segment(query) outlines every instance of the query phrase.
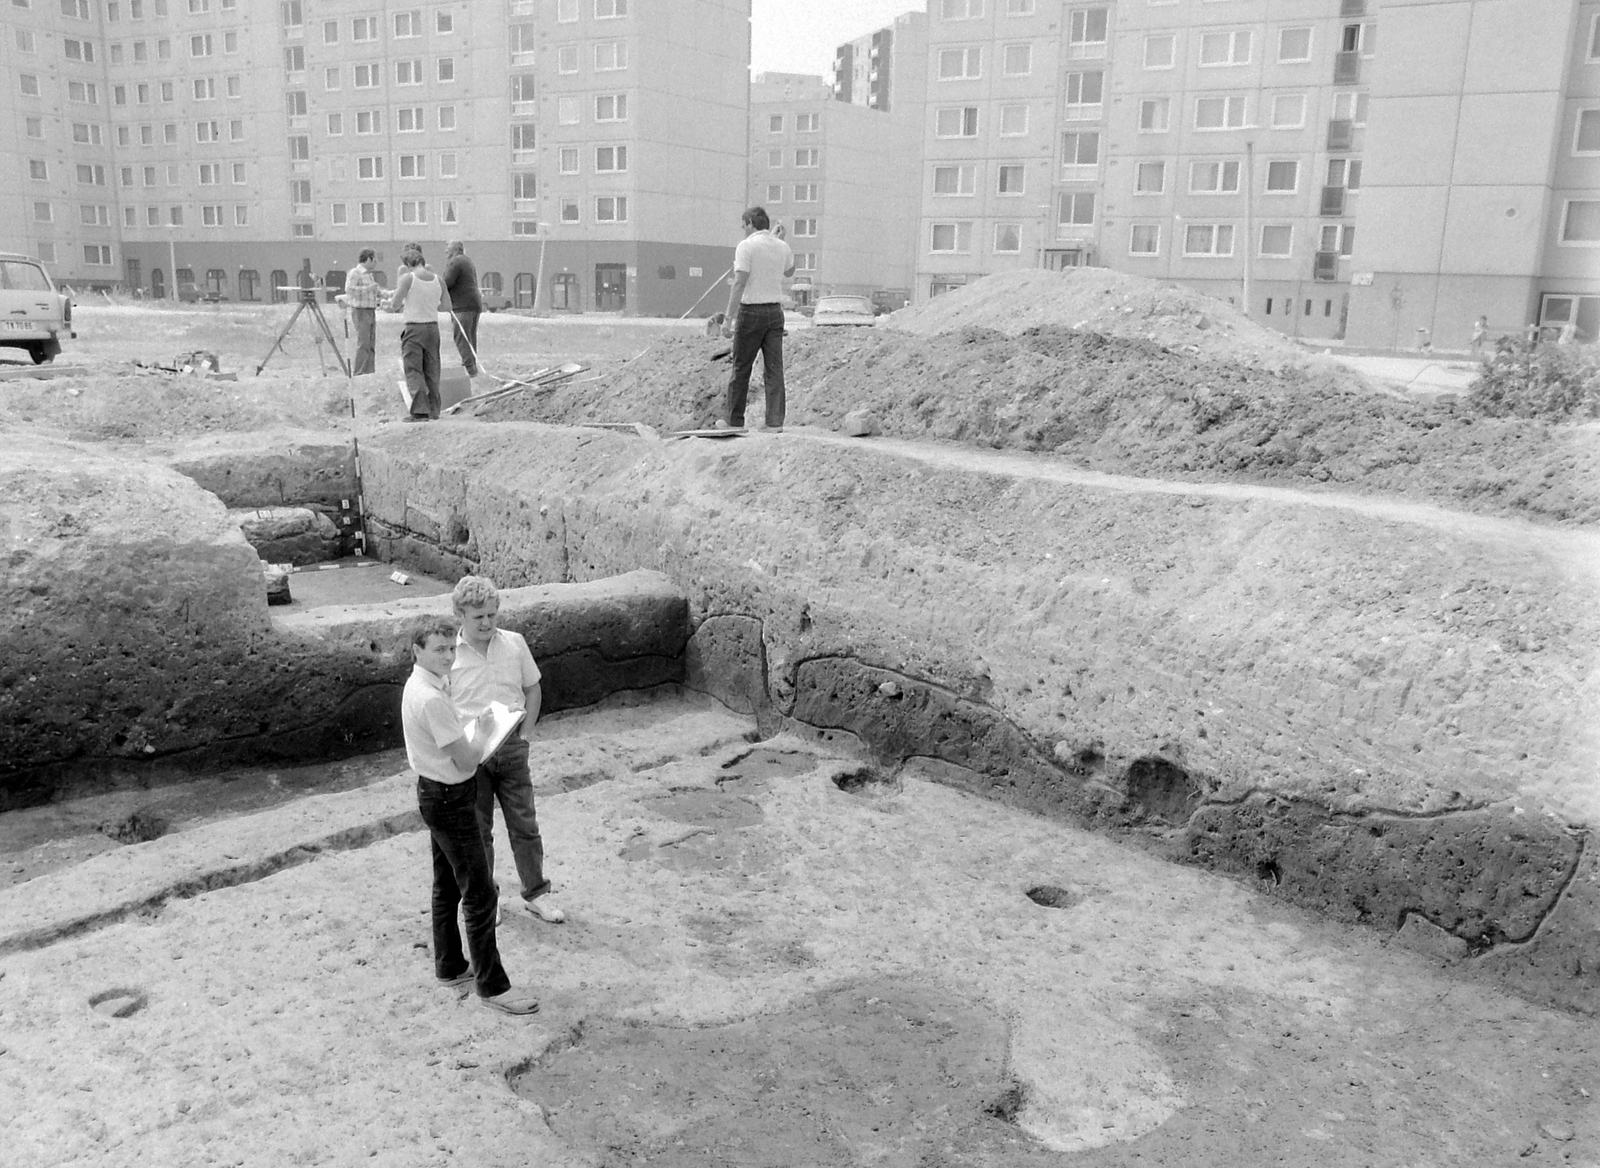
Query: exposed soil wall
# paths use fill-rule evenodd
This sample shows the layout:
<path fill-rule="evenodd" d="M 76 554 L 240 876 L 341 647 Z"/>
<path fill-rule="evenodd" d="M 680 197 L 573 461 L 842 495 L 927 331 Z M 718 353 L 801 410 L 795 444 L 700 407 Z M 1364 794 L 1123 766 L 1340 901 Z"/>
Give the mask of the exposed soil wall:
<path fill-rule="evenodd" d="M 871 446 L 777 438 L 695 443 L 511 425 L 390 432 L 365 453 L 370 512 L 419 543 L 447 532 L 450 553 L 505 582 L 592 578 L 640 566 L 663 570 L 687 592 L 698 633 L 689 653 L 689 677 L 765 720 L 854 738 L 885 763 L 928 755 L 948 779 L 1029 808 L 1115 828 L 1148 827 L 1186 857 L 1268 880 L 1285 895 L 1391 930 L 1416 914 L 1478 953 L 1537 943 L 1568 902 L 1588 824 L 1594 822 L 1596 585 L 1585 542 L 1560 555 L 1508 524 L 1459 525 L 1422 510 L 1402 517 L 1301 499 L 1080 484 L 989 468 L 969 457 L 917 462 Z M 1530 957 L 1544 994 L 1572 1001 L 1594 990 L 1600 942 L 1579 922 L 1580 958 L 1557 971 Z M 1328 841 L 1358 835 L 1386 842 L 1337 848 Z"/>

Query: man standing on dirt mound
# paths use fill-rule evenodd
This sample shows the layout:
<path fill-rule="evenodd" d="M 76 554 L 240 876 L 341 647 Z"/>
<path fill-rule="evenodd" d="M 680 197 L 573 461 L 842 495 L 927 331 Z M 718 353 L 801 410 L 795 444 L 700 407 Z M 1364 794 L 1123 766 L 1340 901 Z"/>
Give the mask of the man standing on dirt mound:
<path fill-rule="evenodd" d="M 537 720 L 541 702 L 541 674 L 522 634 L 497 628 L 499 604 L 496 586 L 487 577 L 463 576 L 452 591 L 452 607 L 461 624 L 451 676 L 451 695 L 463 717 L 471 719 L 498 700 L 511 710 L 525 710 L 525 718 L 493 755 L 483 760 L 476 770 L 478 820 L 492 875 L 494 859 L 493 840 L 494 804 L 499 801 L 521 885 L 521 897 L 513 906 L 549 923 L 561 923 L 566 916 L 548 895 L 552 885 L 544 873 L 544 851 L 536 815 L 528 759 L 527 729 Z"/>
<path fill-rule="evenodd" d="M 465 370 L 470 378 L 479 374 L 477 329 L 482 306 L 475 266 L 464 253 L 464 244 L 458 240 L 450 240 L 446 246 L 446 263 L 443 275 L 445 287 L 454 321 L 453 337 Z"/>
<path fill-rule="evenodd" d="M 375 316 L 382 297 L 382 291 L 371 266 L 376 257 L 372 248 L 364 248 L 359 252 L 357 265 L 349 272 L 344 291 L 338 298 L 351 312 L 355 324 L 357 341 L 352 367 L 352 377 L 373 373 L 375 368 Z"/>
<path fill-rule="evenodd" d="M 742 215 L 744 238 L 736 247 L 733 280 L 722 335 L 733 338 L 732 369 L 727 392 L 726 418 L 719 422 L 719 427 L 744 428 L 750 374 L 758 351 L 763 357 L 765 389 L 765 428 L 781 432 L 786 412 L 782 345 L 784 322 L 782 278 L 792 276 L 796 266 L 792 250 L 780 235 L 773 233 L 767 212 L 762 206 L 748 208 Z"/>
<path fill-rule="evenodd" d="M 442 280 L 426 266 L 419 244 L 407 244 L 402 254 L 403 271 L 388 306 L 390 312 L 403 312 L 404 323 L 401 336 L 401 354 L 410 399 L 410 412 L 405 420 L 413 423 L 440 417 L 441 401 L 439 385 L 440 367 L 438 313 L 447 301 L 444 297 Z"/>

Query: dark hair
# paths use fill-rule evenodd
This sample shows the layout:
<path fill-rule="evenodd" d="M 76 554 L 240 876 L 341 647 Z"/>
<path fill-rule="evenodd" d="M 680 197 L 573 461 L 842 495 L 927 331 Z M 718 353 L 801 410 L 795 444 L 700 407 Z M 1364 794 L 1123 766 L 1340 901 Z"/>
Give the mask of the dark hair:
<path fill-rule="evenodd" d="M 425 648 L 430 637 L 437 635 L 445 636 L 453 641 L 457 634 L 457 626 L 451 621 L 440 618 L 426 622 L 414 629 L 409 643 L 416 648 Z"/>
<path fill-rule="evenodd" d="M 770 219 L 764 207 L 760 206 L 754 206 L 743 212 L 742 221 L 750 225 L 757 230 L 768 230 L 770 226 Z"/>
<path fill-rule="evenodd" d="M 376 258 L 374 249 L 368 248 L 363 248 L 358 255 L 358 262 L 365 263 Z"/>

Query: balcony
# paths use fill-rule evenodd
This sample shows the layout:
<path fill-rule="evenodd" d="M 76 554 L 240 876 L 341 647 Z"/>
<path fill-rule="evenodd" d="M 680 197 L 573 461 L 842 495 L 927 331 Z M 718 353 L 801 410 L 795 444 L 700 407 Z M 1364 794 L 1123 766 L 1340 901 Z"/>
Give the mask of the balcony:
<path fill-rule="evenodd" d="M 1322 189 L 1319 214 L 1323 217 L 1342 217 L 1345 213 L 1345 197 L 1346 191 L 1344 187 L 1324 186 Z"/>
<path fill-rule="evenodd" d="M 1339 253 L 1330 251 L 1319 251 L 1315 253 L 1314 272 L 1314 280 L 1318 282 L 1337 282 Z"/>
<path fill-rule="evenodd" d="M 1343 51 L 1336 54 L 1333 81 L 1334 85 L 1353 85 L 1359 83 L 1361 75 L 1360 56 L 1358 52 L 1350 51 Z"/>
<path fill-rule="evenodd" d="M 1348 151 L 1353 149 L 1354 129 L 1353 121 L 1346 119 L 1338 119 L 1329 121 L 1327 136 L 1326 149 L 1330 151 Z"/>

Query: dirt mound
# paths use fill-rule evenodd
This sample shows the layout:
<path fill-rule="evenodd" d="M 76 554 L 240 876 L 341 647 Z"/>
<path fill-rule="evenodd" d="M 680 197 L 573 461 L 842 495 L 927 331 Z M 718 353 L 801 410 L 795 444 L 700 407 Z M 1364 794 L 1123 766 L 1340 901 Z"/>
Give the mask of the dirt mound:
<path fill-rule="evenodd" d="M 1118 338 L 1148 341 L 1198 357 L 1277 368 L 1307 365 L 1310 356 L 1282 334 L 1255 324 L 1231 304 L 1181 286 L 1099 268 L 1079 268 L 1056 272 L 1033 268 L 995 274 L 883 319 L 884 327 L 926 336 L 972 327 L 990 328 L 1011 336 L 1041 326 L 1059 326 Z"/>
<path fill-rule="evenodd" d="M 1013 337 L 982 327 L 926 336 L 883 330 L 802 330 L 787 338 L 788 422 L 838 429 L 846 412 L 864 407 L 877 413 L 889 437 L 946 439 L 993 448 L 1053 452 L 1089 468 L 1112 473 L 1209 480 L 1239 479 L 1299 486 L 1326 484 L 1363 493 L 1397 495 L 1489 514 L 1518 514 L 1567 523 L 1600 523 L 1600 428 L 1480 417 L 1459 403 L 1402 400 L 1351 387 L 1344 379 L 1315 372 L 1209 361 L 1146 341 L 1124 340 L 1058 327 L 1036 327 Z M 711 359 L 714 341 L 676 336 L 664 339 L 612 377 L 512 398 L 485 410 L 483 417 L 567 423 L 636 421 L 667 430 L 709 425 L 721 409 L 728 361 Z M 760 422 L 760 389 L 752 384 L 751 423 Z"/>

